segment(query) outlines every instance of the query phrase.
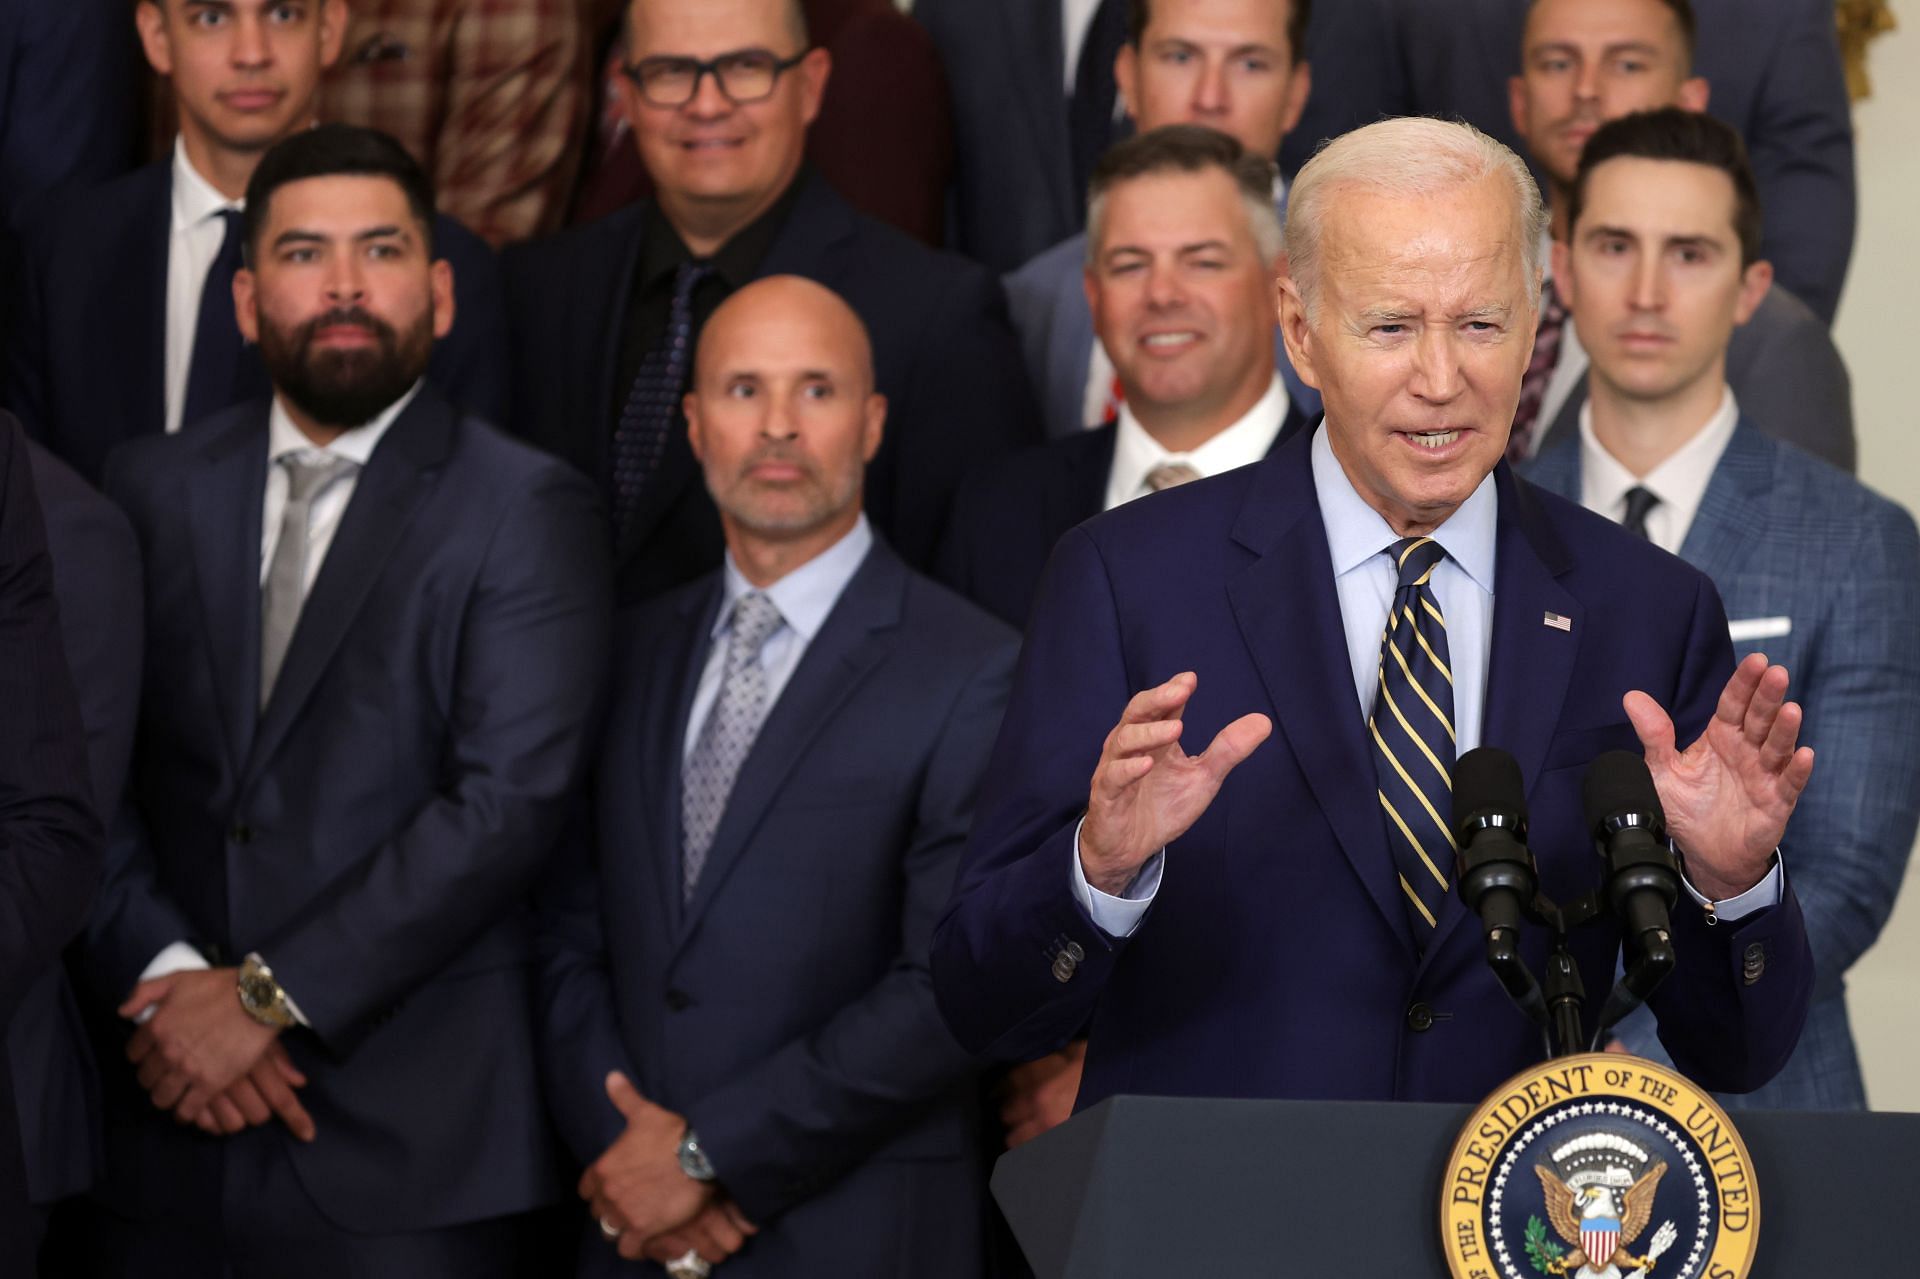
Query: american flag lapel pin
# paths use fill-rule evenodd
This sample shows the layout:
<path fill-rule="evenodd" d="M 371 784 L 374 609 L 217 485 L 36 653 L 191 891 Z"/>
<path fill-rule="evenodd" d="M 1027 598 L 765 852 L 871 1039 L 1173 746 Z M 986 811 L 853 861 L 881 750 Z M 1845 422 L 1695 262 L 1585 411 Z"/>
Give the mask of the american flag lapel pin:
<path fill-rule="evenodd" d="M 1572 622 L 1570 618 L 1551 611 L 1545 611 L 1543 619 L 1543 623 L 1546 627 L 1570 633 Z"/>

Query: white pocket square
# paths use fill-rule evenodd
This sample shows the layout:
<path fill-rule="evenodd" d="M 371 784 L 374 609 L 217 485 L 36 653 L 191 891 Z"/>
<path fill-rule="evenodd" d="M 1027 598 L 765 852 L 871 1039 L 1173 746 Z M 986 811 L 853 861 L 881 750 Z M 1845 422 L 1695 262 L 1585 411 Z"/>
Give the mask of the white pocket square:
<path fill-rule="evenodd" d="M 1791 617 L 1786 616 L 1769 617 L 1735 620 L 1729 622 L 1730 639 L 1735 643 L 1782 637 L 1790 634 L 1792 629 Z"/>

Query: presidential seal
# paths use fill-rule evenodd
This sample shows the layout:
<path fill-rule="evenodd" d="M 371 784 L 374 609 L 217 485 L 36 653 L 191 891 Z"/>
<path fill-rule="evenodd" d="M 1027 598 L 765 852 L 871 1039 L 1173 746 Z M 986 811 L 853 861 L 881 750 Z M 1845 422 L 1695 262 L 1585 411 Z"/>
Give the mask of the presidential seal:
<path fill-rule="evenodd" d="M 1667 1067 L 1621 1054 L 1587 1054 L 1556 1059 L 1522 1074 L 1498 1088 L 1467 1122 L 1449 1158 L 1441 1200 L 1443 1247 L 1453 1279 L 1642 1279 L 1745 1279 L 1753 1262 L 1761 1209 L 1748 1152 L 1725 1112 L 1705 1093 Z"/>

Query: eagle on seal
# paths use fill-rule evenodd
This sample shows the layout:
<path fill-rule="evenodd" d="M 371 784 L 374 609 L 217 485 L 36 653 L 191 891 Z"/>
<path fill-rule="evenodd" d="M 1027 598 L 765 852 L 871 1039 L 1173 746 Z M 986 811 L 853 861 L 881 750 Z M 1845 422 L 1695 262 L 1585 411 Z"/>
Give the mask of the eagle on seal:
<path fill-rule="evenodd" d="M 1651 1273 L 1654 1257 L 1636 1257 L 1624 1247 L 1643 1234 L 1651 1217 L 1657 1185 L 1668 1165 L 1662 1161 L 1651 1166 L 1616 1202 L 1616 1189 L 1599 1183 L 1576 1189 L 1543 1165 L 1534 1165 L 1544 1191 L 1547 1213 L 1554 1229 L 1572 1250 L 1549 1264 L 1549 1270 L 1556 1275 L 1576 1274 L 1584 1266 L 1598 1273 L 1612 1265 L 1622 1272 L 1637 1270 L 1644 1276 Z M 1604 1240 L 1612 1245 L 1606 1256 L 1589 1256 L 1587 1240 Z M 1597 1231 L 1591 1227 L 1602 1223 L 1611 1229 Z"/>

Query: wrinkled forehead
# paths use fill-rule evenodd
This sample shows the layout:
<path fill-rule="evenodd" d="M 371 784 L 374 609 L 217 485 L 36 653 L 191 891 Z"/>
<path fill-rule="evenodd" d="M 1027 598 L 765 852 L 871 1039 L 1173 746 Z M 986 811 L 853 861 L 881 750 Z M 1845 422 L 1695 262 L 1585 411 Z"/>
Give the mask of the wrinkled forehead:
<path fill-rule="evenodd" d="M 1661 53 L 1681 54 L 1685 37 L 1678 17 L 1663 0 L 1540 0 L 1529 7 L 1523 38 L 1523 53 L 1529 55 L 1543 48 L 1562 46 L 1593 53 L 1611 47 L 1639 46 Z"/>
<path fill-rule="evenodd" d="M 1349 185 L 1330 191 L 1325 214 L 1321 287 L 1343 301 L 1343 308 L 1395 306 L 1415 312 L 1437 311 L 1454 314 L 1500 306 L 1516 311 L 1533 307 L 1539 282 L 1528 279 L 1524 225 L 1509 184 L 1495 180 L 1461 184 L 1435 192 L 1413 194 Z"/>

